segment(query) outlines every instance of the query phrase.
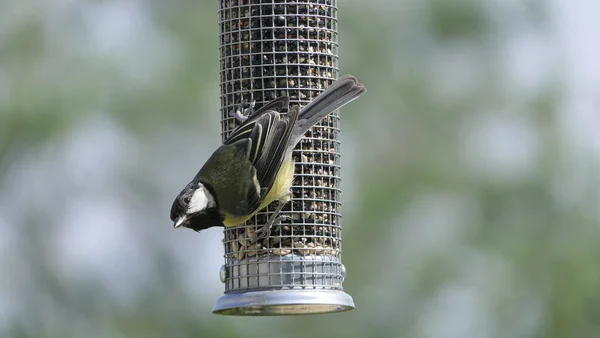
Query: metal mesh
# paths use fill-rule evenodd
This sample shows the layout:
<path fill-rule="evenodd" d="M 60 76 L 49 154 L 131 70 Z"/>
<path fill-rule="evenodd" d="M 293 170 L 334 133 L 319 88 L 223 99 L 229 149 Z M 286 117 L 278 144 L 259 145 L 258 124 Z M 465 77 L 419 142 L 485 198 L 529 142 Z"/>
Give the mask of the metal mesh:
<path fill-rule="evenodd" d="M 341 259 L 340 195 L 339 182 L 340 168 L 339 117 L 336 111 L 307 133 L 294 152 L 295 165 L 295 178 L 292 190 L 292 201 L 286 205 L 281 214 L 289 216 L 292 221 L 285 221 L 278 227 L 273 227 L 269 238 L 253 242 L 254 234 L 266 221 L 276 205 L 272 204 L 243 225 L 224 229 L 225 265 L 225 292 L 296 288 L 301 287 L 340 290 L 344 275 Z M 219 14 L 220 20 L 221 119 L 223 141 L 240 124 L 228 114 L 239 106 L 256 100 L 256 108 L 277 97 L 287 95 L 290 99 L 290 105 L 305 105 L 332 83 L 338 76 L 336 0 L 279 1 L 275 0 L 220 0 Z"/>

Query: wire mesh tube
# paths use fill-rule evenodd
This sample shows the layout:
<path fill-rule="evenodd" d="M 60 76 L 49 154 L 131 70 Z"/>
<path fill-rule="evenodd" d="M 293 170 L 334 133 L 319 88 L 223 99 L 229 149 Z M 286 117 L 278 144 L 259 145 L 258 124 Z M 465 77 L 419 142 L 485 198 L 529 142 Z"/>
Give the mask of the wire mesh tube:
<path fill-rule="evenodd" d="M 224 230 L 225 263 L 220 276 L 225 285 L 225 295 L 218 300 L 213 311 L 220 314 L 263 315 L 317 313 L 351 310 L 354 305 L 351 297 L 342 291 L 345 270 L 341 261 L 340 188 L 340 169 L 339 116 L 335 111 L 309 131 L 294 152 L 295 176 L 291 200 L 280 213 L 289 217 L 279 226 L 272 227 L 270 238 L 253 241 L 256 230 L 265 224 L 274 208 L 274 204 L 259 213 L 244 225 Z M 224 140 L 239 124 L 229 113 L 256 100 L 256 108 L 280 96 L 289 96 L 291 105 L 306 105 L 338 77 L 337 10 L 335 0 L 278 1 L 270 0 L 219 0 L 222 140 Z"/>

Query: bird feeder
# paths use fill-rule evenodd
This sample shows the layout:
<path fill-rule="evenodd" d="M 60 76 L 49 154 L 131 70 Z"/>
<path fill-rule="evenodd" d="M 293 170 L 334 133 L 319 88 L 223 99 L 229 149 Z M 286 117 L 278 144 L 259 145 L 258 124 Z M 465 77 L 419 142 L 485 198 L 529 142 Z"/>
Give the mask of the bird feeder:
<path fill-rule="evenodd" d="M 277 205 L 271 205 L 241 226 L 224 229 L 224 264 L 219 273 L 226 290 L 214 305 L 213 313 L 231 315 L 286 315 L 324 313 L 346 311 L 355 308 L 352 298 L 341 289 L 346 273 L 341 258 L 340 167 L 339 116 L 337 111 L 325 118 L 308 132 L 294 152 L 295 166 L 295 178 L 292 190 L 292 199 L 280 213 L 289 219 L 273 227 L 268 238 L 256 240 L 255 232 L 263 226 Z M 256 108 L 280 96 L 289 96 L 291 105 L 305 106 L 338 77 L 338 30 L 336 0 L 219 0 L 221 108 L 221 126 L 223 141 L 240 124 L 229 113 L 254 101 Z"/>

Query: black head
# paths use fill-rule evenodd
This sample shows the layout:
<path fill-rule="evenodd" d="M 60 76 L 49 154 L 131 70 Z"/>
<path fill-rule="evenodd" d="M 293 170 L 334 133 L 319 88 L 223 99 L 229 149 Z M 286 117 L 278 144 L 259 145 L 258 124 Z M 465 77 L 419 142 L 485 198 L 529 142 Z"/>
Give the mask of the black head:
<path fill-rule="evenodd" d="M 217 199 L 215 197 L 214 191 L 210 185 L 202 182 L 195 182 L 193 181 L 184 188 L 174 201 L 171 209 L 170 218 L 174 223 L 174 228 L 185 227 L 196 231 L 200 231 L 215 226 L 223 226 L 223 217 L 219 211 Z"/>

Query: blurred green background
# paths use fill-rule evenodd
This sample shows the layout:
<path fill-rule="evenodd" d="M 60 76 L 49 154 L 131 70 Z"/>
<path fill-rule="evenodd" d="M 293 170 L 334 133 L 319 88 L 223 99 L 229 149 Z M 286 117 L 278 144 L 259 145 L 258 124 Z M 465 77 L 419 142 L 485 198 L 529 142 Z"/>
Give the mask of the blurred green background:
<path fill-rule="evenodd" d="M 220 142 L 217 1 L 67 0 L 0 0 L 0 337 L 378 337 L 442 338 L 600 337 L 600 86 L 599 3 L 594 1 L 539 0 L 511 1 L 459 0 L 339 1 L 341 73 L 353 73 L 367 86 L 369 93 L 342 110 L 344 261 L 349 273 L 344 288 L 353 297 L 358 308 L 348 313 L 304 317 L 248 318 L 212 316 L 211 308 L 224 289 L 217 275 L 223 257 L 220 228 L 202 232 L 174 231 L 168 216 L 172 200 Z"/>

